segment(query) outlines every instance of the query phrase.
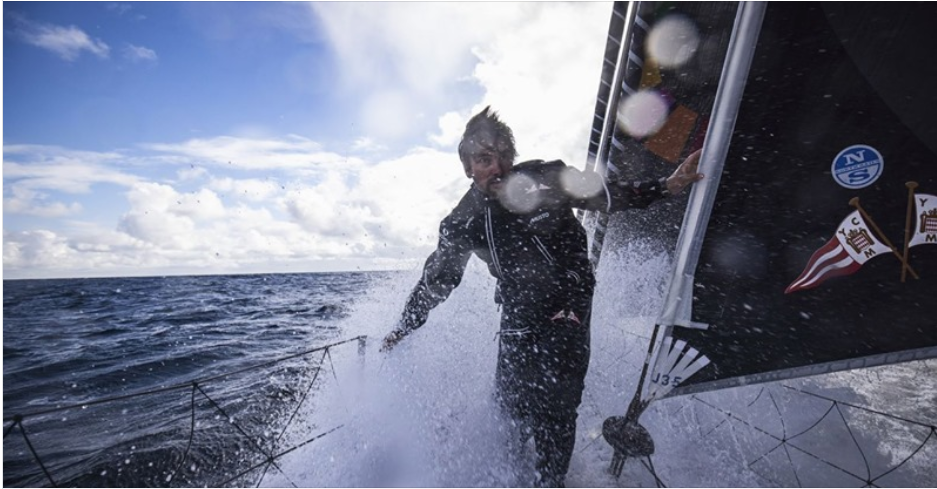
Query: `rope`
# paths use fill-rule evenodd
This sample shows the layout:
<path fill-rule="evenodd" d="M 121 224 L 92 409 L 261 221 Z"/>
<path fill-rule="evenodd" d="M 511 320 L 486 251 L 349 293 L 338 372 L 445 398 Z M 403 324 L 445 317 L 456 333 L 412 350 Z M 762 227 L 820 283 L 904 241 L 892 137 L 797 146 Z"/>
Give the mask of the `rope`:
<path fill-rule="evenodd" d="M 28 417 L 43 415 L 57 412 L 113 402 L 189 388 L 194 383 L 205 384 L 231 376 L 254 370 L 265 368 L 282 362 L 345 344 L 353 341 L 357 341 L 368 338 L 364 335 L 297 353 L 267 362 L 214 376 L 181 383 L 166 387 L 141 392 L 89 401 L 87 402 L 21 414 L 18 415 L 24 419 Z M 4 422 L 12 420 L 12 416 L 4 418 Z"/>
<path fill-rule="evenodd" d="M 658 488 L 665 488 L 667 487 L 663 482 L 658 476 L 654 467 L 651 456 L 647 456 L 647 462 L 641 460 L 642 465 L 645 467 L 655 480 Z"/>
<path fill-rule="evenodd" d="M 20 431 L 27 446 L 42 471 L 53 487 L 58 487 L 58 486 L 50 473 L 47 469 L 28 437 L 26 432 L 25 427 L 22 423 L 23 419 L 22 416 L 14 415 L 13 424 L 4 432 L 4 440 L 14 427 L 19 426 Z"/>
<path fill-rule="evenodd" d="M 27 435 L 24 422 L 29 417 L 36 417 L 73 409 L 83 409 L 93 405 L 101 405 L 188 388 L 191 389 L 188 439 L 181 460 L 166 478 L 165 482 L 171 482 L 182 471 L 193 447 L 196 425 L 197 394 L 201 394 L 216 411 L 220 412 L 239 433 L 248 440 L 253 449 L 263 456 L 263 460 L 221 484 L 225 486 L 259 468 L 265 466 L 264 470 L 257 482 L 259 486 L 271 466 L 276 468 L 294 487 L 298 487 L 276 462 L 277 459 L 293 451 L 337 430 L 340 426 L 320 434 L 282 452 L 273 453 L 291 424 L 316 383 L 326 358 L 331 366 L 334 380 L 338 381 L 335 366 L 330 352 L 332 348 L 354 341 L 359 342 L 359 355 L 362 352 L 360 345 L 368 338 L 364 335 L 303 351 L 256 365 L 208 377 L 202 379 L 136 393 L 93 400 L 82 403 L 35 411 L 25 414 L 15 414 L 4 419 L 4 423 L 11 422 L 4 430 L 4 440 L 18 427 L 29 450 L 40 469 L 53 487 L 59 487 L 55 480 Z M 202 385 L 246 372 L 265 368 L 321 351 L 322 355 L 315 366 L 315 374 L 281 431 L 273 443 L 273 450 L 269 451 L 262 446 L 214 399 L 203 389 Z M 68 467 L 82 463 L 78 462 Z"/>
<path fill-rule="evenodd" d="M 325 436 L 343 427 L 345 425 L 340 425 L 330 430 L 322 433 L 308 440 L 274 456 L 272 459 L 279 458 L 289 453 Z M 225 486 L 255 470 L 261 466 L 271 461 L 272 460 L 264 460 L 229 479 L 221 484 L 221 486 Z"/>
<path fill-rule="evenodd" d="M 792 449 L 796 451 L 862 482 L 868 487 L 874 487 L 876 482 L 906 464 L 920 452 L 932 440 L 937 440 L 937 428 L 932 424 L 912 420 L 884 412 L 853 404 L 787 385 L 780 386 L 797 393 L 830 402 L 829 407 L 810 425 L 798 433 L 789 436 L 786 431 L 786 426 L 774 396 L 769 391 L 768 396 L 781 422 L 783 435 L 779 437 L 726 410 L 716 406 L 694 395 L 689 398 L 727 416 L 715 427 L 701 436 L 708 436 L 728 420 L 741 422 L 749 428 L 777 441 L 779 443 L 748 463 L 748 468 L 761 477 L 775 484 L 782 486 L 787 484 L 771 479 L 758 472 L 754 466 L 776 450 L 782 449 L 798 486 L 803 486 L 803 482 L 790 454 Z M 843 406 L 928 429 L 928 434 L 912 452 L 892 467 L 873 478 L 871 465 L 850 424 L 842 409 Z M 865 467 L 865 475 L 857 474 L 793 444 L 791 442 L 815 429 L 835 411 L 837 413 L 860 456 Z M 749 408 L 766 392 L 763 386 L 755 400 L 747 404 Z"/>
<path fill-rule="evenodd" d="M 191 418 L 189 439 L 183 456 L 177 468 L 170 475 L 168 479 L 170 481 L 174 478 L 176 473 L 182 468 L 188 455 L 194 439 L 195 425 L 195 416 L 196 412 L 195 407 L 195 401 L 197 384 L 193 383 L 190 406 L 191 404 Z"/>
<path fill-rule="evenodd" d="M 300 400 L 283 429 L 281 431 L 274 443 L 274 446 L 277 446 L 289 427 L 302 406 L 315 383 L 318 378 L 323 363 L 328 350 L 326 350 L 323 354 L 322 358 L 320 358 L 319 363 L 316 367 L 316 371 L 314 376 L 308 387 L 303 394 Z M 258 487 L 265 477 L 268 470 L 272 463 L 267 463 L 262 474 L 258 482 Z"/>

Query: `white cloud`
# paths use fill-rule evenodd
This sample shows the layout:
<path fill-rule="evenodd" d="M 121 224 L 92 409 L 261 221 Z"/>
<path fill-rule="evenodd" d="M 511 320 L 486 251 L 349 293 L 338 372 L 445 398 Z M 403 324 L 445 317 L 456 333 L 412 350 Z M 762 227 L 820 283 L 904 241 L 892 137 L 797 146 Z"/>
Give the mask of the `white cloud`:
<path fill-rule="evenodd" d="M 171 143 L 147 144 L 144 148 L 163 153 L 179 163 L 188 163 L 193 162 L 233 169 L 252 170 L 286 170 L 310 173 L 319 173 L 331 168 L 341 168 L 345 171 L 352 171 L 360 168 L 362 162 L 358 159 L 322 150 L 321 144 L 299 136 L 292 135 L 284 138 L 257 138 L 224 136 L 207 139 L 194 139 L 178 144 Z"/>
<path fill-rule="evenodd" d="M 344 62 L 341 67 L 343 77 L 351 90 L 383 86 L 441 96 L 440 88 L 462 75 L 464 70 L 470 67 L 472 60 L 469 46 L 488 37 L 496 30 L 507 26 L 510 20 L 520 18 L 522 6 L 515 3 L 423 3 L 378 2 L 365 5 L 351 2 L 318 2 L 311 5 L 325 28 L 330 42 Z M 460 24 L 458 28 L 453 28 L 453 21 Z"/>
<path fill-rule="evenodd" d="M 453 207 L 470 184 L 461 172 L 458 161 L 450 154 L 428 149 L 418 149 L 402 157 L 377 163 L 361 171 L 354 182 L 348 182 L 335 172 L 318 184 L 289 193 L 283 201 L 284 207 L 305 230 L 321 237 L 334 237 L 357 242 L 363 249 L 376 252 L 379 247 L 413 247 L 435 245 L 437 227 L 440 219 Z"/>
<path fill-rule="evenodd" d="M 511 25 L 523 19 L 525 5 L 517 3 L 471 3 L 381 2 L 365 4 L 350 2 L 316 2 L 311 4 L 322 24 L 339 61 L 340 85 L 350 93 L 372 94 L 363 100 L 358 110 L 369 134 L 392 140 L 412 135 L 415 129 L 427 123 L 420 120 L 424 113 L 436 114 L 436 107 L 451 107 L 455 100 L 453 95 L 468 78 L 475 60 L 471 48 L 501 29 L 509 29 Z"/>
<path fill-rule="evenodd" d="M 570 164 L 580 164 L 585 157 L 612 4 L 596 2 L 560 2 L 376 3 L 363 8 L 359 3 L 313 3 L 314 12 L 320 17 L 341 64 L 340 73 L 348 90 L 372 94 L 361 102 L 361 118 L 375 135 L 391 138 L 406 135 L 409 128 L 418 125 L 419 114 L 427 113 L 437 120 L 438 133 L 427 135 L 427 141 L 445 147 L 457 143 L 468 117 L 490 103 L 513 129 L 523 158 L 565 159 Z M 471 86 L 484 95 L 471 106 L 455 106 L 456 96 Z"/>
<path fill-rule="evenodd" d="M 15 16 L 17 27 L 15 32 L 23 41 L 54 53 L 66 61 L 73 61 L 86 51 L 100 58 L 109 58 L 110 47 L 101 40 L 93 39 L 77 26 L 63 26 L 31 21 L 22 16 Z"/>
<path fill-rule="evenodd" d="M 285 185 L 279 184 L 275 181 L 254 179 L 236 179 L 228 177 L 223 177 L 219 178 L 212 178 L 208 184 L 209 188 L 217 192 L 228 195 L 229 194 L 234 198 L 257 202 L 267 201 L 280 192 L 285 189 Z"/>
<path fill-rule="evenodd" d="M 522 158 L 562 158 L 579 167 L 585 155 L 611 7 L 608 3 L 367 4 L 367 8 L 340 3 L 314 4 L 343 63 L 341 75 L 350 91 L 371 95 L 360 99 L 376 132 L 343 144 L 357 156 L 350 156 L 305 137 L 248 131 L 232 135 L 144 145 L 134 149 L 98 153 L 43 146 L 4 146 L 4 213 L 63 214 L 73 218 L 42 230 L 4 232 L 4 270 L 17 276 L 182 273 L 276 270 L 309 271 L 351 267 L 416 266 L 435 246 L 439 223 L 469 186 L 454 150 L 468 116 L 490 103 L 514 129 Z M 404 124 L 422 117 L 435 132 L 425 142 L 443 150 L 417 145 L 388 157 L 384 139 Z M 114 214 L 110 223 L 78 221 L 90 206 L 82 199 L 105 198 L 105 191 L 118 195 L 107 204 Z M 467 97 L 453 91 L 472 84 L 479 96 Z M 56 191 L 77 196 L 56 203 Z"/>
<path fill-rule="evenodd" d="M 6 274 L 37 276 L 57 270 L 58 275 L 108 275 L 164 273 L 168 269 L 226 272 L 262 268 L 314 270 L 341 262 L 345 268 L 357 264 L 367 269 L 421 261 L 435 244 L 438 223 L 469 186 L 455 155 L 421 147 L 399 158 L 362 164 L 355 173 L 340 167 L 325 171 L 316 181 L 290 177 L 288 171 L 275 178 L 238 178 L 222 174 L 225 167 L 210 167 L 195 180 L 182 180 L 176 183 L 138 180 L 126 187 L 122 202 L 112 200 L 110 206 L 124 207 L 110 227 L 74 222 L 60 230 L 24 233 L 5 233 L 4 269 Z M 146 155 L 126 155 L 141 168 L 149 166 Z M 194 183 L 202 186 L 190 191 L 181 189 Z"/>
<path fill-rule="evenodd" d="M 473 74 L 486 91 L 484 99 L 473 108 L 473 113 L 490 104 L 513 129 L 521 159 L 562 159 L 568 163 L 581 168 L 585 159 L 604 52 L 607 24 L 611 9 L 608 3 L 547 3 L 530 5 L 526 21 L 499 33 L 493 41 L 474 50 L 480 59 Z"/>
<path fill-rule="evenodd" d="M 190 167 L 181 169 L 176 172 L 179 180 L 184 181 L 190 181 L 202 179 L 208 175 L 207 169 L 203 167 L 196 167 L 194 164 L 190 164 Z"/>
<path fill-rule="evenodd" d="M 136 62 L 155 62 L 158 60 L 158 56 L 154 50 L 141 46 L 137 46 L 129 43 L 124 49 L 124 55 L 128 60 Z"/>
<path fill-rule="evenodd" d="M 113 168 L 128 158 L 118 152 L 101 152 L 74 150 L 55 146 L 32 145 L 3 145 L 4 160 L 3 171 L 4 180 L 26 180 L 33 181 L 37 187 L 53 189 L 76 193 L 87 192 L 91 183 L 104 182 L 128 186 L 140 180 L 136 175 Z"/>
<path fill-rule="evenodd" d="M 11 197 L 3 199 L 3 204 L 4 212 L 48 218 L 53 217 L 63 217 L 76 214 L 82 211 L 82 206 L 75 202 L 68 204 L 60 202 L 50 202 L 48 194 L 42 193 L 23 186 L 14 186 L 10 188 Z"/>
<path fill-rule="evenodd" d="M 441 146 L 454 146 L 458 144 L 468 119 L 468 115 L 462 115 L 457 112 L 448 112 L 439 117 L 438 126 L 441 133 L 429 136 L 432 141 Z"/>
<path fill-rule="evenodd" d="M 366 97 L 362 114 L 363 128 L 366 134 L 372 135 L 380 140 L 397 139 L 409 132 L 406 121 L 414 119 L 414 110 L 415 104 L 405 92 L 394 90 L 381 90 Z"/>
<path fill-rule="evenodd" d="M 351 149 L 354 151 L 365 152 L 369 152 L 386 150 L 388 148 L 386 146 L 376 143 L 373 138 L 369 137 L 360 137 L 354 141 Z"/>
<path fill-rule="evenodd" d="M 13 233 L 9 233 L 4 229 L 3 257 L 5 268 L 8 263 L 15 263 L 18 267 L 55 268 L 59 263 L 68 261 L 74 253 L 68 245 L 66 239 L 46 230 L 33 230 Z"/>

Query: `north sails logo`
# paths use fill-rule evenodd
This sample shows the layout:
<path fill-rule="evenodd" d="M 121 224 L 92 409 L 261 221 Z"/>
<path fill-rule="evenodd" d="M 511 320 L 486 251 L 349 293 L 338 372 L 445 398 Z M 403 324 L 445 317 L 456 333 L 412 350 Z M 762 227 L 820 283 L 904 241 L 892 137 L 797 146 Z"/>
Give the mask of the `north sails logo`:
<path fill-rule="evenodd" d="M 531 187 L 526 190 L 526 193 L 529 194 L 537 192 L 541 190 L 551 190 L 552 188 L 544 184 L 540 183 L 541 184 L 532 184 Z"/>

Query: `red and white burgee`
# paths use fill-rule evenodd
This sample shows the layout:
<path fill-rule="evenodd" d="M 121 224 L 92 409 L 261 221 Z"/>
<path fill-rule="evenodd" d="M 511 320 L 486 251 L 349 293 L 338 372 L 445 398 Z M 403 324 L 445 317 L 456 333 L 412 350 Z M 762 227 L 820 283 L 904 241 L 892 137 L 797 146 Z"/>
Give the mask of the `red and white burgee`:
<path fill-rule="evenodd" d="M 840 224 L 832 239 L 812 255 L 801 275 L 790 284 L 785 291 L 786 294 L 800 290 L 816 287 L 829 278 L 855 273 L 864 263 L 878 255 L 892 251 L 891 248 L 880 242 L 863 219 L 860 212 L 856 210 L 847 216 Z"/>

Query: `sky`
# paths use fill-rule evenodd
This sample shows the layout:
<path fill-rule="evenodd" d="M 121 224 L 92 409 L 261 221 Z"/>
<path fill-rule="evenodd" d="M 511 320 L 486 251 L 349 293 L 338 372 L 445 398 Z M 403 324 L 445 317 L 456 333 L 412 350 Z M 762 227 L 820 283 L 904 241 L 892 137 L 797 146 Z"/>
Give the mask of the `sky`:
<path fill-rule="evenodd" d="M 4 279 L 390 270 L 418 268 L 436 245 L 439 223 L 470 186 L 455 151 L 467 118 L 490 104 L 514 130 L 520 160 L 559 159 L 583 169 L 612 5 L 604 2 L 288 3 L 258 2 L 3 2 L 3 275 Z"/>

